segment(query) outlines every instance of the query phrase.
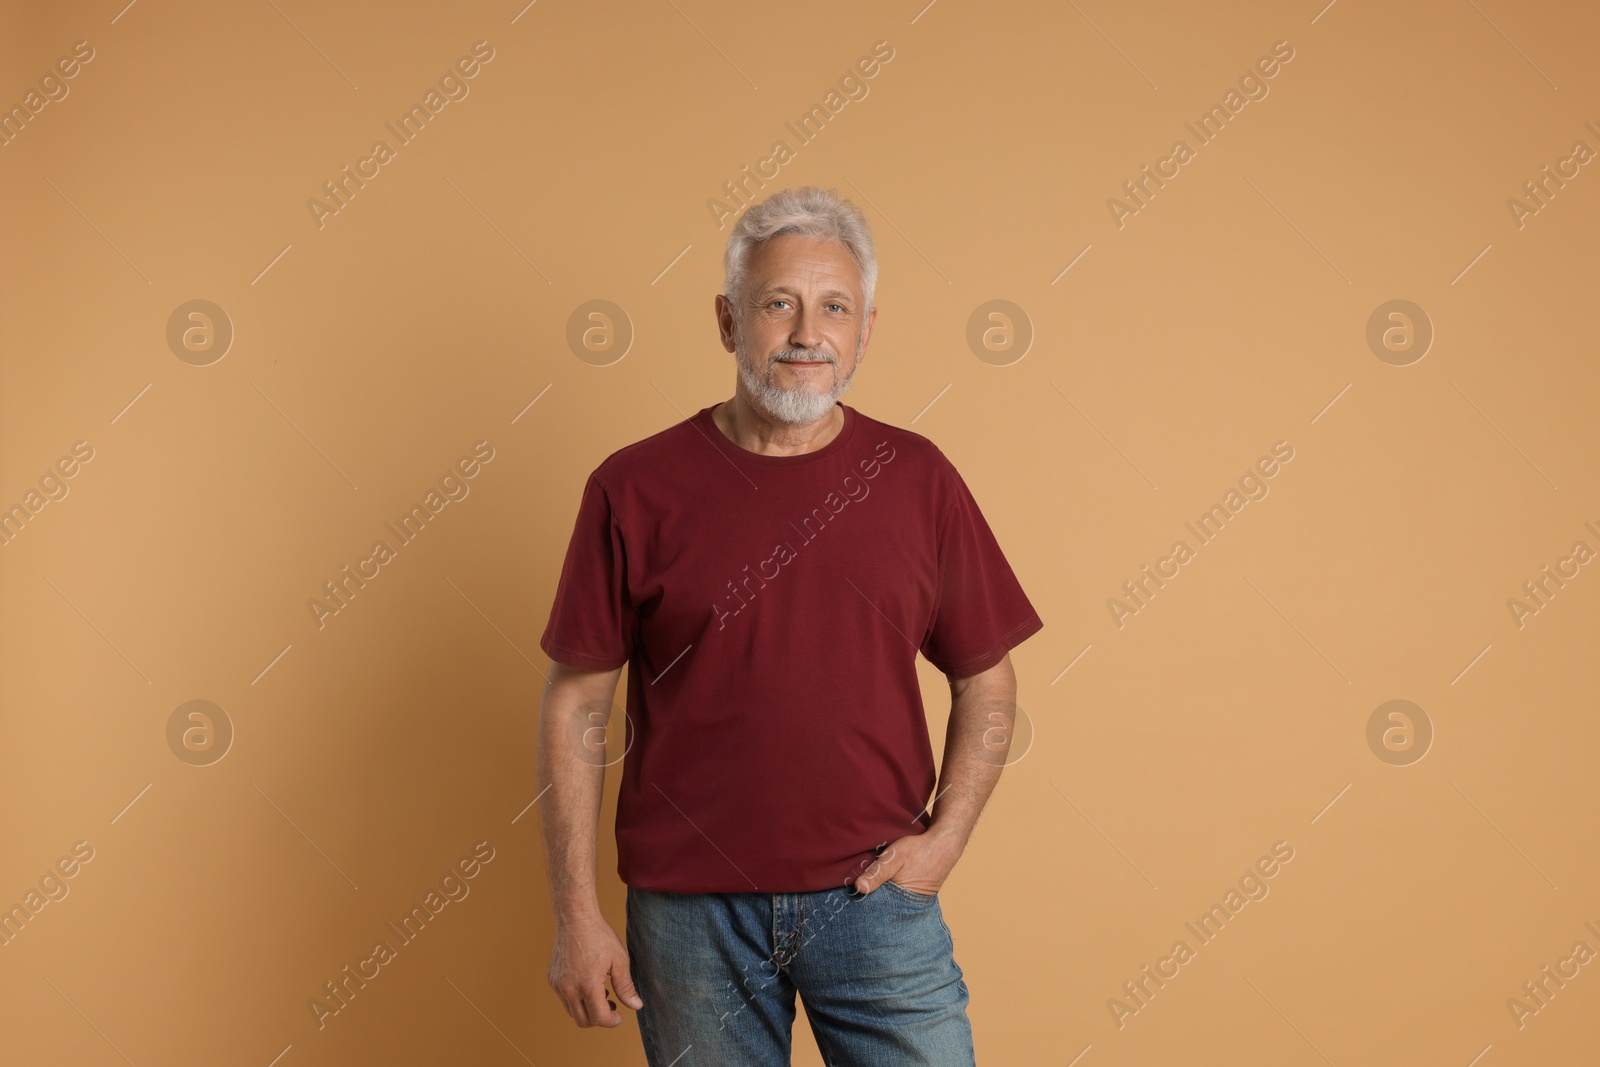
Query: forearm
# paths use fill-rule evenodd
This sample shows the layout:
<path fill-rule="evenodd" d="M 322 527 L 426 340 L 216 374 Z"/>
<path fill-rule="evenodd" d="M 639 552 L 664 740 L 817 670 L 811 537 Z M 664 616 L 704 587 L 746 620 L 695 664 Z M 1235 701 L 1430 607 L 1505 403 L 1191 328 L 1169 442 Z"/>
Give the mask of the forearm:
<path fill-rule="evenodd" d="M 540 824 L 544 840 L 552 905 L 558 920 L 591 918 L 599 914 L 596 874 L 596 844 L 604 781 L 604 721 L 590 721 L 589 709 L 610 709 L 610 699 L 596 700 L 592 692 L 559 680 L 555 669 L 541 699 L 538 767 Z"/>
<path fill-rule="evenodd" d="M 952 681 L 952 704 L 940 776 L 929 830 L 947 839 L 958 853 L 964 848 L 987 801 L 1003 772 L 1011 744 L 1016 716 L 1016 679 L 1007 656 L 994 668 L 974 677 Z"/>

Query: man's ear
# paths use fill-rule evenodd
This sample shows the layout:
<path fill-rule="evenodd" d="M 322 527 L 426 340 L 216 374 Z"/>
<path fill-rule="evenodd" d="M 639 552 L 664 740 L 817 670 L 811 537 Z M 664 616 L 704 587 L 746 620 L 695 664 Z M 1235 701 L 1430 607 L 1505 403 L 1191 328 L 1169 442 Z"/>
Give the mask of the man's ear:
<path fill-rule="evenodd" d="M 717 319 L 720 338 L 727 352 L 732 353 L 736 352 L 735 337 L 735 318 L 736 310 L 724 294 L 718 293 L 715 297 L 714 304 L 715 314 Z"/>
<path fill-rule="evenodd" d="M 873 306 L 869 310 L 864 322 L 862 336 L 858 346 L 860 350 L 857 363 L 864 362 L 867 354 L 867 349 L 875 320 L 877 308 Z"/>

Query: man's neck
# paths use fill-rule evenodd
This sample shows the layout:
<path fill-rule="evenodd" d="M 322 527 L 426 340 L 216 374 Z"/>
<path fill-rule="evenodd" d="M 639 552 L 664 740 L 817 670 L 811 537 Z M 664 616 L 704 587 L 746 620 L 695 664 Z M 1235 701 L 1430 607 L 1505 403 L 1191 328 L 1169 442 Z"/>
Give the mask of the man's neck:
<path fill-rule="evenodd" d="M 816 451 L 824 447 L 842 431 L 844 419 L 843 407 L 836 402 L 824 417 L 812 424 L 798 425 L 778 422 L 738 393 L 731 399 L 718 404 L 712 411 L 713 421 L 726 437 L 744 450 L 763 455 L 796 455 Z"/>

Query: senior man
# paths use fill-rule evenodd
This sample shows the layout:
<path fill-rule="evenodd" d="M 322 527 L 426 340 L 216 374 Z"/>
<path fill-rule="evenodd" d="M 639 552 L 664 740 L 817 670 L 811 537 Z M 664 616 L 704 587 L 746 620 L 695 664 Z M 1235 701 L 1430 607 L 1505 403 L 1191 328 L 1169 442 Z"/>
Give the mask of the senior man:
<path fill-rule="evenodd" d="M 871 232 L 858 208 L 827 190 L 784 189 L 748 209 L 729 236 L 716 315 L 723 347 L 736 356 L 734 397 L 611 454 L 588 477 L 541 646 L 552 660 L 540 712 L 540 812 L 557 923 L 548 980 L 580 1027 L 622 1022 L 605 984 L 635 1012 L 651 1067 L 764 1067 L 789 1063 L 796 992 L 829 1065 L 974 1064 L 968 990 L 937 898 L 1003 768 L 1016 706 L 1009 650 L 1043 627 L 956 468 L 928 438 L 869 417 L 839 402 L 864 358 L 875 317 L 876 260 Z M 626 885 L 626 949 L 597 903 L 595 848 L 604 769 L 603 729 L 626 664 L 628 736 L 616 818 L 619 876 Z M 935 769 L 915 665 L 918 651 L 948 677 L 952 701 L 942 772 L 934 802 Z"/>

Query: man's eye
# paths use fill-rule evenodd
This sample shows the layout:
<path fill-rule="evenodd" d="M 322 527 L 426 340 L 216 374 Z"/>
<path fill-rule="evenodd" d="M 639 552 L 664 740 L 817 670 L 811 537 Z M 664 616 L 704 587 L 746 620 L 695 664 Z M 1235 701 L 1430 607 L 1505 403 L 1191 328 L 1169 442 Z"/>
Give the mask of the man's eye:
<path fill-rule="evenodd" d="M 778 304 L 786 303 L 788 302 L 780 299 L 773 301 L 771 306 L 775 306 Z"/>

